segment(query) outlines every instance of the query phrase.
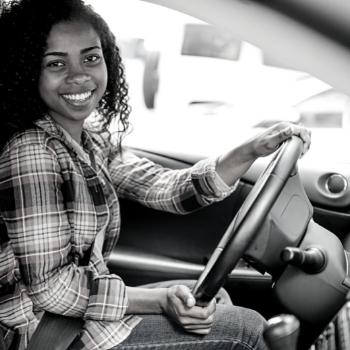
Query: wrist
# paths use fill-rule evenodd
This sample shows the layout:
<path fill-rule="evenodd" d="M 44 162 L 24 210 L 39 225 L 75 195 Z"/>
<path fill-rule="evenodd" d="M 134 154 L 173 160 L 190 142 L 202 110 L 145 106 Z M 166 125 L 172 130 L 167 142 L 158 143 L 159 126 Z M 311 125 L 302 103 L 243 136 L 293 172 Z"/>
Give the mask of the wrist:
<path fill-rule="evenodd" d="M 254 153 L 251 144 L 244 144 L 232 150 L 228 153 L 218 158 L 216 165 L 216 171 L 224 182 L 228 185 L 231 186 L 247 171 L 256 159 L 257 157 Z"/>
<path fill-rule="evenodd" d="M 161 311 L 161 313 L 167 313 L 168 305 L 168 293 L 169 289 L 167 288 L 162 288 L 160 289 L 159 300 L 158 298 L 159 303 L 159 307 Z"/>
<path fill-rule="evenodd" d="M 166 310 L 167 300 L 167 288 L 153 288 L 131 287 L 127 287 L 127 290 L 129 303 L 127 311 L 128 314 L 148 314 L 146 313 L 154 314 L 158 314 L 162 313 Z"/>

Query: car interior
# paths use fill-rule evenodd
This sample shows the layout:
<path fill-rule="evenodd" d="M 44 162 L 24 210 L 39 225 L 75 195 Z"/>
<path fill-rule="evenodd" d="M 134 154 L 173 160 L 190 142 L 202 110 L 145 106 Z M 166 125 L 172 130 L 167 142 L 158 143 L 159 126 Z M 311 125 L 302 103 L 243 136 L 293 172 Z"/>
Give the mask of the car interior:
<path fill-rule="evenodd" d="M 350 349 L 350 316 L 348 303 L 350 284 L 350 157 L 348 152 L 350 125 L 349 81 L 350 63 L 350 5 L 346 0 L 270 1 L 243 0 L 88 0 L 115 30 L 125 57 L 125 66 L 134 118 L 132 122 L 134 130 L 125 139 L 124 144 L 127 150 L 170 169 L 185 169 L 203 158 L 215 156 L 277 121 L 289 121 L 306 125 L 312 129 L 312 147 L 306 155 L 300 159 L 301 145 L 299 138 L 293 138 L 271 156 L 257 160 L 240 180 L 236 190 L 226 199 L 184 216 L 157 211 L 121 198 L 122 228 L 120 238 L 109 260 L 109 268 L 131 286 L 166 280 L 197 280 L 193 292 L 198 302 L 208 302 L 222 286 L 227 290 L 234 304 L 252 308 L 269 320 L 266 338 L 271 350 Z M 117 26 L 119 18 L 145 13 L 146 8 L 161 14 L 162 21 L 154 22 L 165 26 L 164 13 L 174 13 L 173 27 L 163 28 L 159 44 L 136 31 L 126 34 Z M 55 322 L 44 317 L 28 349 L 45 349 L 50 328 Z M 209 53 L 190 46 L 199 42 L 211 46 Z M 203 40 L 193 23 L 204 27 Z M 111 6 L 123 9 L 128 8 L 118 16 Z M 222 73 L 216 66 L 220 60 L 224 64 Z M 164 42 L 179 43 L 169 49 Z M 205 71 L 196 73 L 200 61 Z M 234 106 L 237 98 L 245 102 L 240 106 Z M 263 99 L 273 105 L 264 109 Z M 184 33 L 195 37 L 186 39 L 184 47 Z M 249 65 L 239 62 L 248 57 Z M 144 15 L 145 24 L 153 21 Z M 286 97 L 278 95 L 284 89 Z M 260 78 L 255 81 L 250 74 Z M 281 107 L 283 101 L 289 108 Z M 185 19 L 178 20 L 179 13 Z M 272 87 L 266 84 L 270 78 Z"/>

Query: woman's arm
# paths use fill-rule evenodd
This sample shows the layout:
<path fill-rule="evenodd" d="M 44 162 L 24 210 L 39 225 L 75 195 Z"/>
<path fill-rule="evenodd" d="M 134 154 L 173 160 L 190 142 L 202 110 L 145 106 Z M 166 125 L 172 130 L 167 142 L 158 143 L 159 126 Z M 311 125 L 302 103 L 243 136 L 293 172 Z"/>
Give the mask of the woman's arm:
<path fill-rule="evenodd" d="M 212 180 L 216 173 L 214 160 L 202 161 L 190 168 L 178 170 L 174 170 L 162 167 L 145 158 L 140 158 L 128 152 L 124 152 L 121 156 L 116 157 L 109 165 L 109 169 L 113 183 L 117 191 L 119 197 L 125 198 L 137 201 L 146 206 L 159 210 L 182 214 L 188 213 L 207 205 L 211 203 L 211 199 L 218 197 L 212 190 Z"/>
<path fill-rule="evenodd" d="M 0 217 L 0 301 L 0 321 L 1 325 L 11 330 L 15 329 L 22 334 L 29 328 L 29 331 L 34 330 L 38 322 L 33 311 L 33 305 L 22 282 L 18 265 L 16 261 L 12 247 L 5 230 Z"/>
<path fill-rule="evenodd" d="M 227 187 L 234 185 L 258 157 L 265 156 L 275 151 L 282 142 L 294 135 L 298 135 L 304 142 L 305 152 L 310 144 L 310 133 L 307 129 L 287 123 L 280 123 L 259 134 L 223 155 L 216 160 L 204 160 L 187 169 L 173 170 L 164 168 L 146 159 L 142 159 L 126 153 L 121 158 L 117 157 L 110 162 L 110 173 L 119 196 L 138 201 L 147 206 L 161 210 L 184 214 L 196 210 L 213 202 L 225 198 L 235 187 Z M 228 186 L 219 186 L 220 179 Z"/>
<path fill-rule="evenodd" d="M 131 287 L 127 287 L 128 301 L 129 301 L 128 306 L 126 313 L 131 314 L 160 314 L 164 312 L 164 305 L 166 301 L 167 295 L 167 288 L 153 288 Z"/>
<path fill-rule="evenodd" d="M 230 186 L 236 182 L 249 168 L 257 158 L 269 155 L 278 149 L 279 146 L 293 135 L 299 136 L 304 143 L 303 155 L 309 148 L 311 141 L 311 134 L 309 130 L 300 126 L 287 123 L 279 123 L 252 138 L 236 148 L 221 156 L 217 162 L 216 171 L 226 184 Z"/>

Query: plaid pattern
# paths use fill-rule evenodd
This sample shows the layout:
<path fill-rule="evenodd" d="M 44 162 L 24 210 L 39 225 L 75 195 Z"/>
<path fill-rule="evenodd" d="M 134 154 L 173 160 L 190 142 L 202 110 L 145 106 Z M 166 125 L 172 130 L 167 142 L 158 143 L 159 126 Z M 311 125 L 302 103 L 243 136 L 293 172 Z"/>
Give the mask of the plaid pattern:
<path fill-rule="evenodd" d="M 14 253 L 2 224 L 0 227 L 0 328 L 2 331 L 6 348 L 10 347 L 16 333 L 21 335 L 21 342 L 20 347 L 25 348 L 28 342 L 28 338 L 34 331 L 38 323 L 38 321 L 34 315 L 33 311 L 33 305 L 22 282 L 19 278 L 20 275 L 17 261 L 14 257 Z"/>
<path fill-rule="evenodd" d="M 192 168 L 176 171 L 162 168 L 149 161 L 125 153 L 122 158 L 118 156 L 110 142 L 103 136 L 84 129 L 82 138 L 84 151 L 91 157 L 86 157 L 49 116 L 37 122 L 37 127 L 26 131 L 13 138 L 6 146 L 0 158 L 0 207 L 1 211 L 0 272 L 1 293 L 0 304 L 0 323 L 10 329 L 26 329 L 27 335 L 35 319 L 33 311 L 42 310 L 73 317 L 85 318 L 84 330 L 74 349 L 109 349 L 123 341 L 141 319 L 132 315 L 125 315 L 128 302 L 124 283 L 117 275 L 109 273 L 106 262 L 118 238 L 120 225 L 118 196 L 134 199 L 156 209 L 185 214 L 226 196 L 234 190 L 221 186 L 216 174 L 214 160 L 200 162 Z M 105 233 L 102 255 L 93 248 L 95 236 L 101 229 Z"/>

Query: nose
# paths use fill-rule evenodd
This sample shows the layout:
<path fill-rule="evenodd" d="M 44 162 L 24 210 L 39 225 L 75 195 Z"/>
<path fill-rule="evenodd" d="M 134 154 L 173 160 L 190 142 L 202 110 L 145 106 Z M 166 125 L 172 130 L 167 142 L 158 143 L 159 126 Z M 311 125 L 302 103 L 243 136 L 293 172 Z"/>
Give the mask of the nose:
<path fill-rule="evenodd" d="M 87 82 L 91 79 L 90 75 L 85 72 L 83 68 L 77 65 L 78 66 L 71 67 L 69 71 L 69 73 L 67 77 L 67 83 L 81 85 Z"/>

